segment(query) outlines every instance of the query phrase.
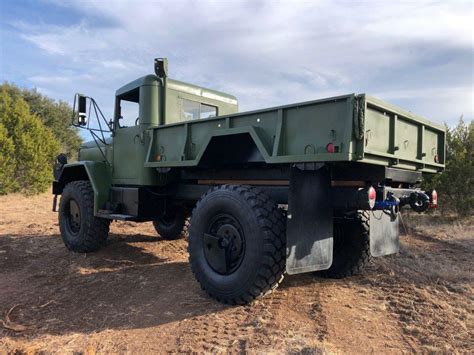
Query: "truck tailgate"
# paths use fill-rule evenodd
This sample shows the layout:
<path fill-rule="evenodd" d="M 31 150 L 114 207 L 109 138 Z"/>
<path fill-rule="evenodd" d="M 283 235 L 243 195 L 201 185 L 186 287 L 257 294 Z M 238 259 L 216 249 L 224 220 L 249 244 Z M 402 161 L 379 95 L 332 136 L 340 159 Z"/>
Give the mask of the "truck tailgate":
<path fill-rule="evenodd" d="M 401 168 L 426 172 L 436 172 L 444 169 L 445 157 L 445 129 L 442 125 L 436 124 L 412 113 L 378 99 L 364 94 L 359 96 L 359 108 L 354 127 L 356 136 L 358 125 L 361 134 L 363 131 L 363 139 L 360 140 L 357 148 L 358 158 L 367 163 L 380 164 Z"/>

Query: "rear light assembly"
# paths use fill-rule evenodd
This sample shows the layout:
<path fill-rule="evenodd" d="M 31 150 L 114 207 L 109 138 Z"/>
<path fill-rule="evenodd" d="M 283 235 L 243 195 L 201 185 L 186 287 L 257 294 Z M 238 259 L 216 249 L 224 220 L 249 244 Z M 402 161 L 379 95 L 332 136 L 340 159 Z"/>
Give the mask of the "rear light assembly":
<path fill-rule="evenodd" d="M 371 186 L 368 190 L 368 202 L 370 209 L 373 209 L 375 207 L 376 199 L 376 190 Z"/>
<path fill-rule="evenodd" d="M 431 193 L 430 204 L 429 203 L 429 208 L 437 208 L 438 206 L 438 196 L 437 191 L 433 189 Z"/>
<path fill-rule="evenodd" d="M 326 147 L 326 151 L 329 153 L 335 153 L 335 149 L 336 151 L 334 144 L 332 143 L 328 143 Z"/>

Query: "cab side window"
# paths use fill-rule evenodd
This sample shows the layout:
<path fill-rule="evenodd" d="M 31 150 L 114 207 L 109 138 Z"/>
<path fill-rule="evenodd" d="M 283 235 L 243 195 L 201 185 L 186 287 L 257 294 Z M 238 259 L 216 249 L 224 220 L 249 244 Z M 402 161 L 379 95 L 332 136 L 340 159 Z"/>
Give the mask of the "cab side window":
<path fill-rule="evenodd" d="M 191 120 L 198 119 L 200 115 L 200 103 L 189 100 L 183 99 L 182 106 L 182 119 L 185 120 Z"/>
<path fill-rule="evenodd" d="M 137 88 L 118 97 L 118 119 L 119 127 L 122 128 L 138 125 L 139 121 L 139 100 L 140 102 L 139 93 L 139 89 Z"/>
<path fill-rule="evenodd" d="M 212 106 L 204 104 L 198 102 L 185 99 L 182 99 L 181 119 L 185 121 L 187 120 L 191 120 L 209 118 L 217 116 L 217 107 Z"/>
<path fill-rule="evenodd" d="M 120 126 L 123 127 L 127 127 L 134 126 L 139 123 L 137 123 L 137 122 L 139 115 L 139 103 L 137 102 L 125 100 L 120 100 L 120 110 L 122 118 L 120 121 Z"/>
<path fill-rule="evenodd" d="M 207 118 L 216 117 L 217 115 L 217 107 L 212 106 L 204 104 L 201 104 L 200 107 L 200 118 Z"/>

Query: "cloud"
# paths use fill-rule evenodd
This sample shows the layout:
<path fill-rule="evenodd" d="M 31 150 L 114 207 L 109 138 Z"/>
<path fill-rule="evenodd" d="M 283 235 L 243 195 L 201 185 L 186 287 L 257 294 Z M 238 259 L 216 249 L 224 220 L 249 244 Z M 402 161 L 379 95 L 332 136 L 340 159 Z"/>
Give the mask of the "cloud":
<path fill-rule="evenodd" d="M 36 24 L 32 21 L 16 25 L 24 39 L 38 48 L 60 73 L 45 71 L 29 77 L 30 83 L 43 87 L 64 99 L 78 91 L 86 92 L 105 104 L 110 113 L 115 89 L 136 77 L 152 72 L 153 57 L 167 56 L 170 61 L 171 77 L 235 94 L 239 98 L 241 109 L 247 110 L 353 92 L 366 92 L 386 99 L 437 121 L 455 122 L 461 113 L 473 117 L 473 49 L 472 26 L 473 6 L 471 2 L 333 2 L 325 1 L 303 2 L 248 1 L 208 2 L 204 1 L 144 2 L 121 1 L 111 2 L 71 1 L 57 4 L 76 11 L 80 19 L 74 25 Z"/>

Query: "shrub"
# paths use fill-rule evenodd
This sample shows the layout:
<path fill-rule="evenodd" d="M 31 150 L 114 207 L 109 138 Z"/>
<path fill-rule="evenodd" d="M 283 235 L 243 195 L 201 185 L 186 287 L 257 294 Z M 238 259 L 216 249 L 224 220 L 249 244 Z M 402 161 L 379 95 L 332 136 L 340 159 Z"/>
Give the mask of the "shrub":
<path fill-rule="evenodd" d="M 25 100 L 29 107 L 30 113 L 35 114 L 45 126 L 49 128 L 61 145 L 61 152 L 66 153 L 69 158 L 75 158 L 82 140 L 78 133 L 78 129 L 71 125 L 71 114 L 72 108 L 65 102 L 61 101 L 57 102 L 41 94 L 34 89 L 21 89 L 14 85 L 7 83 L 3 83 L 0 88 L 6 89 L 9 94 L 12 98 L 20 97 Z"/>
<path fill-rule="evenodd" d="M 14 146 L 12 138 L 8 136 L 8 131 L 0 121 L 0 194 L 5 193 L 8 191 L 15 189 L 14 170 L 15 172 L 14 157 Z"/>
<path fill-rule="evenodd" d="M 471 215 L 474 211 L 474 121 L 466 124 L 461 117 L 456 127 L 452 129 L 447 128 L 446 170 L 442 173 L 426 178 L 423 188 L 428 189 L 435 188 L 439 194 L 439 204 L 441 212 L 445 214 L 452 212 L 456 213 L 461 216 L 466 216 Z"/>
<path fill-rule="evenodd" d="M 56 155 L 60 149 L 60 144 L 50 129 L 45 126 L 37 115 L 31 113 L 28 104 L 19 96 L 11 96 L 5 87 L 1 87 L 0 93 L 0 194 L 20 191 L 28 194 L 32 194 L 44 191 L 48 188 L 52 179 L 52 167 Z"/>

